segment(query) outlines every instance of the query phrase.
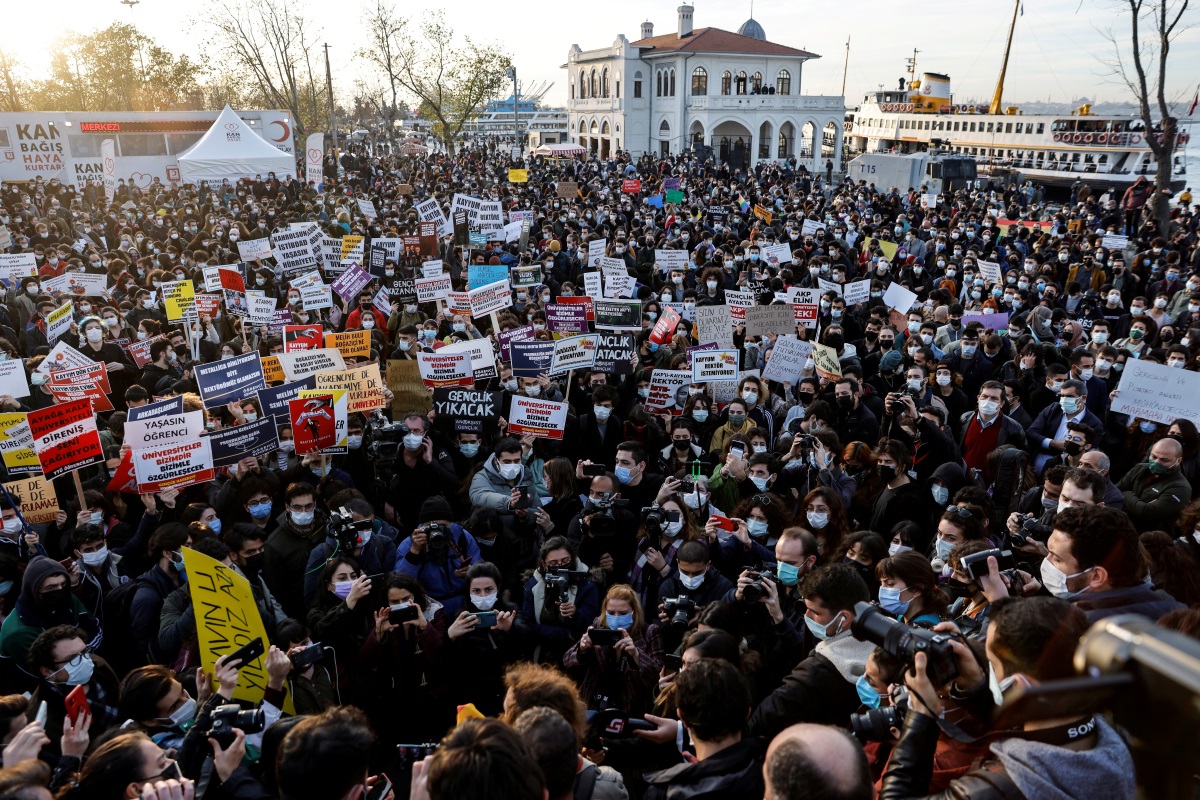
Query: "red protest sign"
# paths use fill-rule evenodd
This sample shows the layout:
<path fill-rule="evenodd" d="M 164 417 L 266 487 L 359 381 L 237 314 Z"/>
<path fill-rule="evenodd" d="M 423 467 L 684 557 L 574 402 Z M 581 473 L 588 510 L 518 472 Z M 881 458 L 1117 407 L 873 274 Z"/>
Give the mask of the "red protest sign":
<path fill-rule="evenodd" d="M 221 299 L 221 295 L 215 294 L 198 294 L 194 296 L 197 313 L 202 316 L 212 319 L 217 313 Z"/>
<path fill-rule="evenodd" d="M 561 305 L 584 305 L 587 309 L 587 320 L 594 323 L 594 303 L 592 298 L 588 296 L 574 296 L 564 297 L 560 296 L 556 302 Z"/>
<path fill-rule="evenodd" d="M 292 352 L 316 349 L 322 347 L 323 338 L 321 325 L 287 325 L 283 327 L 284 335 L 284 352 Z"/>
<path fill-rule="evenodd" d="M 671 339 L 682 316 L 668 306 L 662 306 L 662 313 L 651 332 L 650 341 L 656 344 L 663 344 Z"/>
<path fill-rule="evenodd" d="M 240 292 L 245 292 L 245 286 L 243 278 L 240 272 L 235 269 L 230 269 L 222 268 L 217 271 L 222 289 Z"/>
<path fill-rule="evenodd" d="M 301 399 L 289 400 L 288 407 L 296 454 L 301 455 L 334 447 L 337 443 L 336 424 L 333 394 L 329 394 Z"/>
<path fill-rule="evenodd" d="M 107 491 L 117 493 L 138 494 L 137 482 L 134 472 L 132 457 L 132 451 L 127 449 L 123 451 L 120 464 L 107 486 Z"/>
<path fill-rule="evenodd" d="M 93 364 L 52 372 L 49 381 L 49 388 L 53 389 L 82 383 L 95 383 L 106 395 L 112 391 L 107 372 L 107 366 L 103 363 L 95 363 Z"/>
<path fill-rule="evenodd" d="M 622 193 L 633 194 L 637 194 L 641 192 L 641 181 L 634 179 L 627 179 L 622 181 Z"/>
<path fill-rule="evenodd" d="M 47 479 L 52 480 L 81 468 L 105 461 L 91 403 L 88 399 L 80 399 L 72 402 L 57 405 L 28 413 L 28 421 L 33 439 L 33 448 L 42 466 L 43 473 Z"/>
<path fill-rule="evenodd" d="M 150 346 L 156 341 L 165 337 L 160 334 L 145 340 L 132 343 L 126 349 L 137 367 L 141 368 L 150 362 L 151 358 L 150 353 Z"/>

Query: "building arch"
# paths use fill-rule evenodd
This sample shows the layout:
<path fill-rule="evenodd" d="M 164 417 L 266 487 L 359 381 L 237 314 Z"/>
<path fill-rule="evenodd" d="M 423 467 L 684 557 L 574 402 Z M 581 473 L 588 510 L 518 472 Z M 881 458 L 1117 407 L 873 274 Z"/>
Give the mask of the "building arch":
<path fill-rule="evenodd" d="M 604 118 L 601 123 L 600 135 L 608 135 L 610 132 L 610 125 L 608 119 Z"/>
<path fill-rule="evenodd" d="M 698 120 L 693 120 L 689 128 L 689 139 L 692 147 L 702 146 L 704 142 L 705 131 L 703 123 Z"/>
<path fill-rule="evenodd" d="M 669 96 L 674 97 L 676 93 L 676 71 L 672 68 L 669 74 Z"/>
<path fill-rule="evenodd" d="M 768 159 L 772 157 L 771 147 L 772 143 L 774 126 L 770 120 L 765 120 L 759 125 L 758 136 L 758 158 L 763 159 Z"/>
<path fill-rule="evenodd" d="M 790 158 L 796 154 L 795 148 L 796 128 L 795 123 L 789 120 L 780 125 L 777 146 L 777 158 L 782 159 Z"/>
<path fill-rule="evenodd" d="M 578 95 L 581 100 L 587 97 L 585 71 L 581 68 L 578 74 Z"/>
<path fill-rule="evenodd" d="M 596 120 L 592 119 L 590 123 L 589 128 L 590 133 L 594 134 L 598 134 L 598 125 Z"/>
<path fill-rule="evenodd" d="M 587 123 L 585 119 L 580 119 L 579 126 L 579 133 L 587 133 Z"/>
<path fill-rule="evenodd" d="M 747 94 L 747 76 L 746 71 L 742 70 L 737 73 L 735 81 L 736 87 L 736 95 L 743 95 Z"/>
<path fill-rule="evenodd" d="M 589 78 L 589 97 L 598 97 L 598 92 L 597 73 L 595 68 L 592 67 Z"/>

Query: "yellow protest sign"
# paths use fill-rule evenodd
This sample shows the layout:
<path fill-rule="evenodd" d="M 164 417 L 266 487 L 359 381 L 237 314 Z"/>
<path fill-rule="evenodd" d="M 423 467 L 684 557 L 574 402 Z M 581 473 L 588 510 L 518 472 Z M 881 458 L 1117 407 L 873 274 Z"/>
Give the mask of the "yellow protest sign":
<path fill-rule="evenodd" d="M 508 172 L 508 180 L 512 183 L 524 183 L 528 182 L 528 170 L 524 169 L 510 169 Z"/>
<path fill-rule="evenodd" d="M 22 516 L 31 524 L 47 523 L 55 520 L 59 511 L 59 506 L 54 485 L 43 476 L 36 475 L 4 483 L 4 488 L 18 500 Z"/>
<path fill-rule="evenodd" d="M 364 237 L 360 235 L 344 235 L 341 240 L 341 259 L 346 259 L 354 250 L 363 246 Z"/>
<path fill-rule="evenodd" d="M 194 284 L 189 280 L 164 283 L 161 288 L 164 301 L 164 307 L 169 321 L 173 322 L 182 320 L 185 314 L 192 311 L 196 305 Z"/>
<path fill-rule="evenodd" d="M 814 354 L 815 370 L 820 377 L 826 380 L 832 380 L 842 377 L 842 373 L 836 349 L 826 345 L 814 343 Z"/>
<path fill-rule="evenodd" d="M 269 383 L 280 383 L 286 381 L 286 375 L 277 356 L 271 355 L 261 357 L 261 362 L 265 381 Z"/>
<path fill-rule="evenodd" d="M 359 368 L 342 371 L 319 372 L 315 374 L 315 388 L 319 391 L 345 390 L 348 398 L 347 413 L 366 412 L 384 408 L 385 400 L 382 390 L 383 386 L 378 364 L 370 364 Z"/>
<path fill-rule="evenodd" d="M 760 205 L 755 205 L 753 210 L 754 216 L 758 218 L 770 226 L 773 215 L 771 211 Z"/>
<path fill-rule="evenodd" d="M 875 238 L 870 238 L 863 244 L 864 248 L 868 248 L 872 245 L 878 245 L 886 258 L 890 260 L 894 259 L 898 247 L 897 243 L 887 241 Z"/>
<path fill-rule="evenodd" d="M 39 460 L 32 448 L 32 434 L 27 423 L 27 415 L 23 412 L 13 412 L 9 413 L 0 413 L 0 456 L 3 460 L 5 467 L 11 474 L 40 473 L 42 468 Z"/>
<path fill-rule="evenodd" d="M 269 641 L 249 584 L 246 578 L 211 557 L 185 547 L 182 552 L 195 615 L 196 630 L 201 652 L 201 663 L 206 673 L 214 674 L 216 659 L 259 638 L 268 646 Z M 251 663 L 239 667 L 238 683 L 234 693 L 234 699 L 256 703 L 263 699 L 268 677 L 265 654 Z"/>
<path fill-rule="evenodd" d="M 368 358 L 370 354 L 370 347 L 371 335 L 369 330 L 355 330 L 338 333 L 326 333 L 324 337 L 325 347 L 338 349 L 344 358 Z"/>

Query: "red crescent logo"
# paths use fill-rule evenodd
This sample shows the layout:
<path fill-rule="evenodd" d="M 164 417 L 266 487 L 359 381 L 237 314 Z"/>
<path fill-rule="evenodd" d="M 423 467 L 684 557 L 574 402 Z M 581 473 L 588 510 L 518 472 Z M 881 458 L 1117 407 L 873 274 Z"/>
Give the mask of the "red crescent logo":
<path fill-rule="evenodd" d="M 277 120 L 269 124 L 281 126 L 283 133 L 280 137 L 271 140 L 277 142 L 281 142 L 286 140 L 291 136 L 290 127 L 285 122 Z"/>

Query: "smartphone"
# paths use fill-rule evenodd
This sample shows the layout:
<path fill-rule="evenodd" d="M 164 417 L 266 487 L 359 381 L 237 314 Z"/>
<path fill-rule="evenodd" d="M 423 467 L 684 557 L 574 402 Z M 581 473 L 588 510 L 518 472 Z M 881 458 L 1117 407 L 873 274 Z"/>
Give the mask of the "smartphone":
<path fill-rule="evenodd" d="M 44 728 L 47 720 L 48 714 L 47 703 L 43 700 L 40 704 L 34 720 L 38 725 Z"/>
<path fill-rule="evenodd" d="M 321 642 L 316 642 L 297 652 L 291 654 L 289 657 L 294 668 L 300 670 L 306 669 L 314 664 L 322 658 L 324 652 Z"/>
<path fill-rule="evenodd" d="M 745 445 L 740 442 L 735 442 L 730 445 L 729 452 L 740 459 L 745 459 Z"/>
<path fill-rule="evenodd" d="M 90 713 L 90 706 L 87 700 L 84 685 L 78 685 L 71 692 L 66 695 L 64 702 L 68 719 L 74 724 L 85 715 Z"/>
<path fill-rule="evenodd" d="M 680 671 L 682 666 L 682 656 L 672 653 L 664 654 L 664 666 L 669 670 L 675 672 Z"/>
<path fill-rule="evenodd" d="M 586 477 L 593 477 L 604 476 L 607 471 L 607 466 L 604 464 L 589 464 L 581 466 L 581 474 Z"/>
<path fill-rule="evenodd" d="M 643 537 L 639 538 L 636 544 L 637 548 L 640 552 L 644 553 L 653 546 L 649 538 Z"/>
<path fill-rule="evenodd" d="M 477 628 L 487 628 L 494 627 L 497 623 L 497 612 L 493 611 L 479 611 L 472 614 L 478 621 Z"/>
<path fill-rule="evenodd" d="M 610 647 L 616 644 L 622 638 L 620 629 L 593 628 L 588 630 L 588 635 L 593 645 Z"/>
<path fill-rule="evenodd" d="M 386 774 L 381 773 L 376 779 L 370 790 L 366 795 L 365 800 L 381 800 L 388 795 L 392 788 L 392 783 Z"/>
<path fill-rule="evenodd" d="M 265 646 L 262 638 L 258 637 L 247 644 L 228 654 L 225 659 L 225 663 L 231 663 L 235 661 L 240 661 L 238 668 L 242 668 L 251 664 L 262 656 L 265 652 Z"/>
<path fill-rule="evenodd" d="M 715 519 L 717 528 L 723 530 L 731 532 L 736 531 L 736 525 L 731 518 L 714 516 L 713 519 Z"/>
<path fill-rule="evenodd" d="M 522 486 L 518 488 L 520 498 L 514 508 L 514 509 L 528 509 L 530 506 L 528 487 Z"/>
<path fill-rule="evenodd" d="M 415 604 L 409 603 L 407 604 L 399 604 L 390 606 L 389 611 L 389 622 L 392 624 L 400 624 L 407 621 L 413 621 L 417 619 L 419 612 L 419 607 Z"/>

